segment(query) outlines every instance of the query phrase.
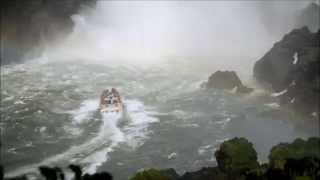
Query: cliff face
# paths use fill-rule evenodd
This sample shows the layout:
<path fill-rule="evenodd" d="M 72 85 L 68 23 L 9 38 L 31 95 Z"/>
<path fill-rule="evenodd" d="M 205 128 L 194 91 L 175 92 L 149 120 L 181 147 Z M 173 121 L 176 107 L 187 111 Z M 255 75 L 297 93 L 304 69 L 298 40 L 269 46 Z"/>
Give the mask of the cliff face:
<path fill-rule="evenodd" d="M 288 34 L 284 36 L 282 40 L 274 44 L 271 50 L 270 50 L 259 60 L 255 63 L 254 70 L 254 76 L 259 80 L 264 81 L 270 83 L 275 90 L 281 90 L 288 85 L 286 79 L 288 76 L 289 72 L 306 63 L 319 59 L 319 54 L 317 54 L 319 49 L 319 33 L 311 33 L 307 27 L 304 27 L 300 29 L 296 29 L 292 31 Z M 295 58 L 295 53 L 299 61 L 294 62 Z"/>
<path fill-rule="evenodd" d="M 320 19 L 319 15 L 320 11 L 320 6 L 315 3 L 311 3 L 305 8 L 298 12 L 295 21 L 295 27 L 299 27 L 301 29 L 296 29 L 284 36 L 282 40 L 274 44 L 274 46 L 259 60 L 255 64 L 253 71 L 254 71 L 254 75 L 257 80 L 271 85 L 273 90 L 277 92 L 281 91 L 286 93 L 283 93 L 279 96 L 280 104 L 294 110 L 299 113 L 316 119 L 319 118 L 319 110 L 320 90 L 319 86 L 320 80 L 320 29 Z"/>
<path fill-rule="evenodd" d="M 7 64 L 13 62 L 19 62 L 26 57 L 32 57 L 40 52 L 44 41 L 52 41 L 69 33 L 72 29 L 73 23 L 70 16 L 78 12 L 82 5 L 94 5 L 96 0 L 30 0 L 26 1 L 14 0 L 5 0 L 1 2 L 1 64 Z M 33 54 L 29 53 L 33 51 Z"/>
<path fill-rule="evenodd" d="M 294 30 L 288 34 L 280 41 L 275 44 L 272 49 L 267 52 L 261 59 L 257 61 L 254 67 L 254 75 L 257 80 L 261 82 L 265 82 L 271 84 L 273 89 L 278 92 L 281 91 L 285 92 L 279 96 L 281 104 L 286 105 L 293 108 L 295 111 L 310 115 L 310 113 L 317 112 L 319 111 L 318 103 L 320 92 L 319 84 L 320 76 L 319 72 L 320 58 L 320 30 L 316 33 L 311 33 L 307 27 L 302 27 L 304 28 Z"/>

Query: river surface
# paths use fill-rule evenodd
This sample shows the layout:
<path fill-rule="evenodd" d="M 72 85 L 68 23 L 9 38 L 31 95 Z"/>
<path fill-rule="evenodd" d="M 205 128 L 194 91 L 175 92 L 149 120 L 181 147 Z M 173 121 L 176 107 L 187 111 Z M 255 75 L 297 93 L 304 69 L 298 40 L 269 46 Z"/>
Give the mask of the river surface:
<path fill-rule="evenodd" d="M 298 136 L 304 138 L 317 134 L 317 129 L 308 130 L 298 129 L 294 127 L 287 116 L 272 116 L 262 112 L 267 112 L 275 107 L 265 102 L 251 100 L 255 97 L 237 95 L 230 92 L 200 89 L 200 84 L 207 79 L 209 73 L 196 68 L 190 63 L 164 63 L 146 68 L 141 68 L 134 66 L 111 66 L 83 61 L 55 61 L 35 60 L 24 64 L 1 66 L 1 114 L 2 160 L 5 167 L 5 176 L 14 176 L 27 173 L 31 177 L 37 177 L 37 166 L 42 165 L 58 166 L 66 168 L 69 163 L 79 164 L 83 167 L 85 172 L 108 171 L 112 173 L 116 179 L 126 179 L 137 171 L 146 168 L 175 168 L 179 173 L 196 170 L 204 166 L 214 166 L 216 162 L 214 156 L 214 152 L 221 142 L 236 136 L 246 137 L 252 142 L 258 153 L 259 161 L 266 161 L 270 148 L 277 143 L 291 141 Z M 99 96 L 103 89 L 116 87 L 124 98 L 125 110 L 124 114 L 102 114 L 97 110 Z"/>

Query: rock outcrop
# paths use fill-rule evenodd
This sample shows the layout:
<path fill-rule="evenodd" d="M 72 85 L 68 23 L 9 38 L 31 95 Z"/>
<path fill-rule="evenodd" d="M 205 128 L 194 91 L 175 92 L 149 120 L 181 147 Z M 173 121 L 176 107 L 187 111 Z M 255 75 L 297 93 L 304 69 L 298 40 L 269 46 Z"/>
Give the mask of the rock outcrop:
<path fill-rule="evenodd" d="M 71 32 L 73 26 L 73 22 L 70 15 L 76 14 L 82 6 L 86 5 L 91 6 L 95 4 L 96 0 L 30 0 L 26 1 L 16 0 L 2 0 L 1 5 L 1 64 L 7 64 L 13 62 L 20 62 L 23 58 L 36 56 L 40 51 L 45 42 L 51 42 L 62 37 Z"/>
<path fill-rule="evenodd" d="M 243 85 L 241 81 L 237 75 L 236 72 L 232 71 L 216 71 L 216 72 L 212 74 L 209 78 L 207 83 L 206 84 L 206 88 L 210 89 L 211 88 L 226 90 L 235 90 L 236 93 L 249 93 L 253 91 L 253 89 L 251 88 L 249 88 Z"/>
<path fill-rule="evenodd" d="M 284 36 L 284 38 L 273 46 L 271 50 L 266 53 L 260 60 L 255 63 L 254 70 L 254 76 L 258 81 L 270 84 L 275 92 L 282 92 L 284 93 L 279 93 L 280 105 L 287 106 L 304 115 L 310 116 L 311 114 L 315 115 L 319 110 L 320 86 L 319 88 L 320 76 L 319 66 L 320 64 L 320 30 L 316 33 L 311 33 L 307 27 L 304 27 L 300 29 L 296 29 Z"/>
<path fill-rule="evenodd" d="M 304 28 L 292 30 L 289 34 L 285 35 L 283 39 L 275 44 L 262 58 L 255 63 L 254 68 L 254 75 L 258 80 L 266 82 L 271 84 L 273 88 L 277 91 L 284 89 L 288 84 L 287 77 L 289 76 L 289 72 L 291 72 L 299 66 L 319 59 L 319 33 L 311 33 L 307 27 L 302 27 Z M 295 56 L 297 56 L 297 60 L 295 62 Z"/>

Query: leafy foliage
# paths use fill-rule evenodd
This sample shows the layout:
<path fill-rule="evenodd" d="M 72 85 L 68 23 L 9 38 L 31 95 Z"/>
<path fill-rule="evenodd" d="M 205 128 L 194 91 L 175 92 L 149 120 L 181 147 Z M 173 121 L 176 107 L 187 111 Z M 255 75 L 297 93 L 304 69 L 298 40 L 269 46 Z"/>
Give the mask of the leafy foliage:
<path fill-rule="evenodd" d="M 152 169 L 144 170 L 135 174 L 130 180 L 279 180 L 315 180 L 320 179 L 320 138 L 314 137 L 307 140 L 297 139 L 292 143 L 282 143 L 273 147 L 270 154 L 270 163 L 262 164 L 260 165 L 257 161 L 257 154 L 252 145 L 246 138 L 236 138 L 223 142 L 220 147 L 215 153 L 216 158 L 218 163 L 218 167 L 206 167 L 194 172 L 187 172 L 183 175 L 179 176 L 174 169 L 160 170 Z M 100 172 L 92 174 L 86 174 L 82 175 L 82 171 L 80 167 L 76 165 L 70 165 L 69 167 L 74 174 L 75 180 L 111 180 L 113 179 L 112 175 L 107 172 Z M 51 168 L 42 165 L 39 169 L 42 176 L 49 180 L 64 180 L 64 173 L 60 168 L 56 167 Z M 28 180 L 26 176 L 10 178 L 12 180 Z M 0 172 L 0 179 L 3 179 L 3 173 Z M 2 169 L 0 165 L 0 171 Z"/>
<path fill-rule="evenodd" d="M 215 156 L 217 160 L 219 168 L 223 171 L 226 172 L 230 172 L 239 173 L 258 167 L 257 156 L 257 154 L 253 146 L 249 141 L 244 138 L 235 138 L 221 144 L 220 149 L 215 152 Z"/>
<path fill-rule="evenodd" d="M 148 170 L 144 170 L 140 172 L 139 172 L 133 176 L 133 177 L 129 179 L 131 180 L 169 180 L 169 178 L 161 173 L 159 170 L 154 169 L 150 169 Z"/>
<path fill-rule="evenodd" d="M 301 159 L 307 157 L 313 157 L 320 158 L 320 138 L 317 138 L 314 137 L 310 138 L 306 141 L 303 140 L 298 138 L 292 143 L 282 143 L 273 147 L 269 156 L 270 164 L 272 167 L 277 168 L 283 169 L 287 159 L 291 158 L 292 159 Z"/>

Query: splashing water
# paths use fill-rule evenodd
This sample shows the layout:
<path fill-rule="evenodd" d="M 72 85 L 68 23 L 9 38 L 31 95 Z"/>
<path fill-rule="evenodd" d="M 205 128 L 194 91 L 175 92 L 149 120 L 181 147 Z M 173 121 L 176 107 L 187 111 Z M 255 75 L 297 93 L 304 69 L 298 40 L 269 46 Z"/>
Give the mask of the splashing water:
<path fill-rule="evenodd" d="M 37 167 L 41 165 L 54 165 L 52 164 L 60 165 L 72 163 L 81 164 L 84 168 L 84 172 L 91 173 L 96 172 L 97 167 L 101 165 L 104 162 L 108 160 L 108 153 L 112 152 L 114 148 L 118 146 L 121 143 L 128 143 L 131 147 L 135 148 L 143 143 L 143 140 L 147 138 L 148 131 L 147 130 L 149 124 L 159 121 L 155 118 L 149 116 L 149 112 L 145 108 L 143 103 L 137 100 L 126 100 L 125 102 L 127 118 L 126 120 L 122 113 L 101 113 L 101 119 L 102 123 L 96 136 L 83 144 L 74 146 L 62 153 L 46 159 L 41 162 L 20 168 L 7 174 L 8 177 L 35 172 Z M 68 111 L 73 114 L 74 123 L 80 124 L 84 122 L 97 111 L 98 100 L 85 100 L 81 105 L 79 109 Z M 119 127 L 119 123 L 121 120 L 129 122 L 124 128 Z"/>

